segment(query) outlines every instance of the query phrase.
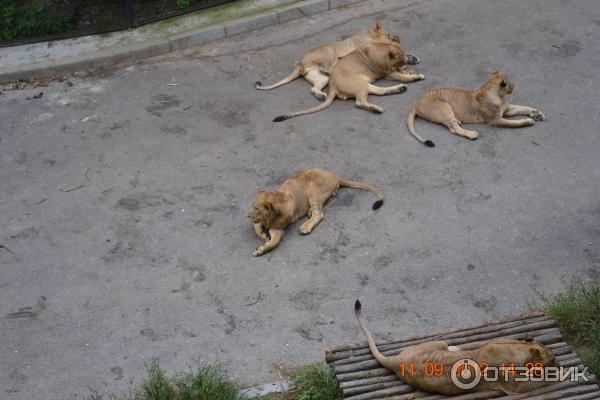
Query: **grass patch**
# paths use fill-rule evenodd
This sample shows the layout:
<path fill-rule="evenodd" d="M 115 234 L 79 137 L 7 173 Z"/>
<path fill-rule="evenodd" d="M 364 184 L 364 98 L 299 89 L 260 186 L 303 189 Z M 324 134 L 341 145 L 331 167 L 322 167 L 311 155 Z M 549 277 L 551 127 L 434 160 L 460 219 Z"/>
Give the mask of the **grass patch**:
<path fill-rule="evenodd" d="M 83 399 L 88 400 L 246 400 L 240 393 L 240 388 L 231 380 L 219 365 L 198 366 L 195 370 L 179 374 L 173 377 L 168 377 L 160 367 L 158 362 L 154 361 L 147 365 L 147 375 L 139 390 L 131 394 L 118 396 L 113 394 L 104 395 L 95 391 Z"/>
<path fill-rule="evenodd" d="M 313 364 L 299 370 L 293 379 L 296 386 L 297 400 L 341 400 L 342 398 L 340 389 L 328 366 L 323 364 Z"/>
<path fill-rule="evenodd" d="M 232 381 L 228 377 L 224 370 L 218 365 L 199 366 L 194 370 L 169 377 L 160 367 L 158 361 L 147 364 L 147 375 L 139 389 L 132 393 L 123 395 L 103 394 L 97 391 L 93 391 L 88 395 L 83 397 L 82 400 L 247 400 L 240 392 L 240 388 Z M 342 400 L 341 391 L 328 366 L 324 364 L 312 364 L 294 371 L 290 376 L 295 385 L 294 389 L 281 393 L 276 393 L 262 398 L 259 400 Z M 73 400 L 81 398 L 75 396 Z"/>
<path fill-rule="evenodd" d="M 600 377 L 600 276 L 593 274 L 591 284 L 585 284 L 579 279 L 573 279 L 568 286 L 565 293 L 542 297 L 540 308 L 558 322 L 561 333 L 564 337 L 576 350 L 581 357 L 585 365 L 589 367 L 591 373 Z"/>

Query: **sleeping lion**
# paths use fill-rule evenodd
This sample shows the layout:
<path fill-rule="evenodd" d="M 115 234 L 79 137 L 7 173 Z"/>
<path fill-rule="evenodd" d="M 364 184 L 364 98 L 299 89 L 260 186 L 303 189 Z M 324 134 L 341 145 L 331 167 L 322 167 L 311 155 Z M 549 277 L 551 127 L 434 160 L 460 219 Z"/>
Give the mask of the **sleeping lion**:
<path fill-rule="evenodd" d="M 539 110 L 526 106 L 513 105 L 508 103 L 506 96 L 512 93 L 514 86 L 513 82 L 496 70 L 482 86 L 474 91 L 463 89 L 450 88 L 434 89 L 427 92 L 419 99 L 410 112 L 407 121 L 408 132 L 422 143 L 429 147 L 434 147 L 434 142 L 422 138 L 414 131 L 414 120 L 416 116 L 444 125 L 453 133 L 471 139 L 478 138 L 478 132 L 461 128 L 461 123 L 486 123 L 494 126 L 515 128 L 533 125 L 537 121 L 545 120 L 544 114 Z M 520 119 L 506 119 L 507 116 L 518 116 L 525 115 L 529 117 Z"/>
<path fill-rule="evenodd" d="M 277 117 L 272 121 L 279 122 L 297 116 L 321 111 L 331 105 L 336 97 L 344 100 L 354 97 L 356 106 L 376 113 L 383 113 L 383 107 L 368 102 L 368 95 L 373 94 L 381 96 L 385 95 L 402 93 L 407 90 L 405 83 L 389 87 L 382 87 L 371 84 L 381 78 L 385 78 L 402 82 L 411 82 L 424 79 L 424 75 L 411 71 L 403 70 L 408 61 L 405 53 L 400 46 L 393 44 L 371 43 L 363 46 L 340 59 L 330 74 L 329 89 L 327 97 L 323 103 L 312 108 L 283 115 Z"/>
<path fill-rule="evenodd" d="M 389 44 L 394 43 L 400 45 L 400 38 L 396 36 L 392 38 L 385 30 L 381 24 L 377 21 L 373 23 L 372 31 L 362 32 L 344 40 L 316 48 L 311 50 L 302 57 L 301 61 L 297 62 L 294 70 L 289 76 L 278 82 L 268 86 L 262 86 L 261 82 L 255 82 L 255 88 L 259 90 L 268 90 L 276 88 L 286 84 L 302 76 L 312 84 L 311 92 L 317 99 L 321 101 L 325 100 L 326 95 L 323 90 L 327 85 L 329 81 L 329 75 L 339 60 L 341 58 L 362 46 L 369 43 L 385 43 Z M 419 64 L 418 58 L 414 56 L 408 55 L 408 64 Z"/>
<path fill-rule="evenodd" d="M 383 203 L 384 195 L 382 191 L 368 184 L 343 179 L 328 171 L 316 168 L 299 171 L 289 178 L 274 192 L 268 192 L 258 189 L 257 195 L 247 216 L 252 220 L 255 232 L 265 242 L 254 251 L 253 256 L 259 256 L 277 247 L 283 236 L 285 228 L 308 214 L 310 218 L 300 226 L 301 234 L 309 234 L 324 217 L 324 207 L 326 200 L 335 195 L 339 187 L 346 187 L 370 191 L 376 194 L 379 199 L 371 206 L 374 210 L 379 208 Z"/>
<path fill-rule="evenodd" d="M 384 367 L 392 371 L 405 383 L 419 390 L 447 395 L 453 395 L 472 392 L 493 391 L 501 391 L 507 394 L 525 393 L 552 383 L 541 379 L 542 368 L 559 366 L 554 354 L 549 348 L 531 338 L 527 338 L 523 341 L 508 339 L 495 339 L 474 350 L 462 350 L 443 341 L 428 341 L 403 348 L 398 355 L 386 356 L 379 351 L 371 335 L 365 326 L 361 313 L 361 303 L 357 300 L 355 304 L 355 315 L 359 325 L 367 339 L 368 345 L 375 359 Z M 472 387 L 461 388 L 453 382 L 452 375 L 456 378 L 468 369 L 453 369 L 456 363 L 467 358 L 475 362 L 485 374 L 485 366 L 500 368 L 506 366 L 505 375 L 494 381 L 482 379 Z M 539 379 L 529 379 L 519 382 L 514 379 L 522 373 L 510 367 L 538 368 Z M 530 370 L 533 375 L 536 370 Z"/>

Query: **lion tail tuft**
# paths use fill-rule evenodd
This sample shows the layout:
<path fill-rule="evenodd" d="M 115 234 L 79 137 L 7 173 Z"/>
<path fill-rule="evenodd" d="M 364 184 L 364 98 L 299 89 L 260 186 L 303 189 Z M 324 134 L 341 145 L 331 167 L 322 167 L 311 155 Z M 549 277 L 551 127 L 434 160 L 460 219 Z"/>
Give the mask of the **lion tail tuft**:
<path fill-rule="evenodd" d="M 414 125 L 414 120 L 417 114 L 416 109 L 416 104 L 411 110 L 407 118 L 407 127 L 410 134 L 421 143 L 427 146 L 428 147 L 435 147 L 435 144 L 430 140 L 426 140 L 424 139 L 415 132 Z"/>

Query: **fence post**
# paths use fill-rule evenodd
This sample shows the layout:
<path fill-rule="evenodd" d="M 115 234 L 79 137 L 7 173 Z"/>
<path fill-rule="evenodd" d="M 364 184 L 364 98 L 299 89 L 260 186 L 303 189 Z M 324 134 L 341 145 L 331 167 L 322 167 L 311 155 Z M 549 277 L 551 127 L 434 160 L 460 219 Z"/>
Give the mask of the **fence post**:
<path fill-rule="evenodd" d="M 122 0 L 123 6 L 124 18 L 128 29 L 134 26 L 135 20 L 135 13 L 133 5 L 133 0 Z"/>

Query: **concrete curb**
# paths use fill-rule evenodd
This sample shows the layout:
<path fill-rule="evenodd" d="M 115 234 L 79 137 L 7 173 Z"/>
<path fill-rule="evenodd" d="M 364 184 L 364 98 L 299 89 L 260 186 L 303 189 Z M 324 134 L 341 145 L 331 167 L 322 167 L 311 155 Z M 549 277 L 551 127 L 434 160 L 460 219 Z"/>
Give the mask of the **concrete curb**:
<path fill-rule="evenodd" d="M 357 3 L 364 0 L 307 0 L 277 9 L 271 10 L 248 17 L 236 19 L 226 23 L 171 36 L 165 39 L 153 40 L 110 50 L 100 50 L 91 54 L 73 57 L 10 68 L 0 71 L 0 82 L 5 83 L 21 79 L 46 78 L 72 73 L 88 69 L 95 69 L 160 55 L 173 51 L 204 44 L 263 28 Z"/>
<path fill-rule="evenodd" d="M 274 382 L 255 387 L 242 390 L 240 393 L 248 399 L 252 399 L 265 396 L 276 393 L 279 393 L 293 389 L 295 387 L 294 383 L 288 380 L 284 380 L 282 381 Z"/>

